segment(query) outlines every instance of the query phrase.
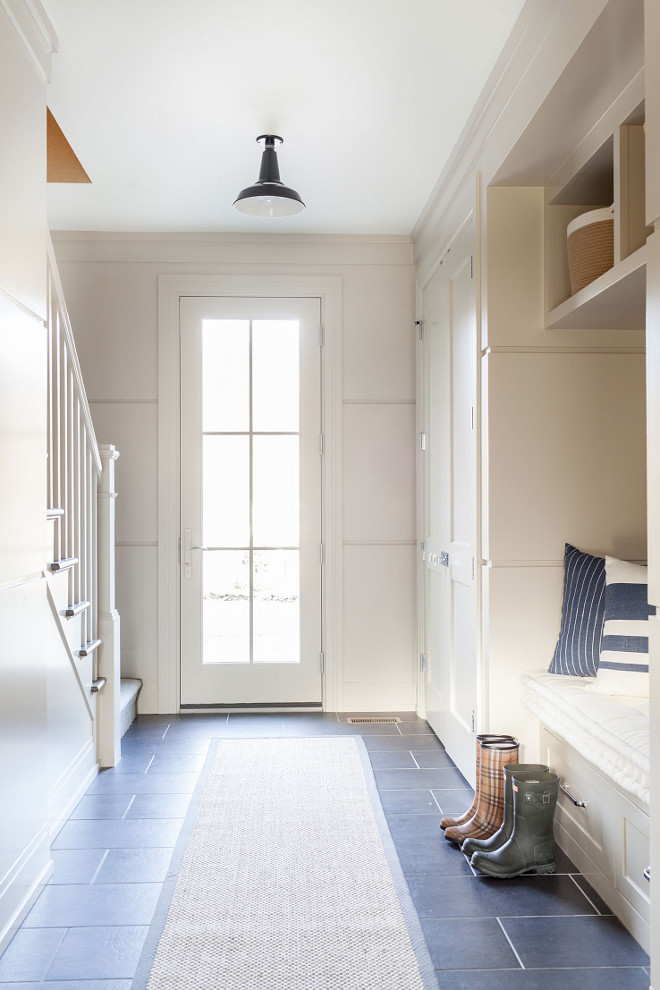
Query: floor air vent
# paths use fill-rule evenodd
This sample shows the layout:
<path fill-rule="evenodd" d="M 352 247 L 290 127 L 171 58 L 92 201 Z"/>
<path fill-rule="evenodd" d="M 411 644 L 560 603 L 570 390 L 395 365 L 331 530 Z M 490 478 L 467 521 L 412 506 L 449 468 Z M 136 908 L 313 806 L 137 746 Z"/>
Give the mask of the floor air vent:
<path fill-rule="evenodd" d="M 385 724 L 398 723 L 401 721 L 399 717 L 393 716 L 385 716 L 381 717 L 377 716 L 371 717 L 351 717 L 347 718 L 347 722 L 351 724 Z"/>

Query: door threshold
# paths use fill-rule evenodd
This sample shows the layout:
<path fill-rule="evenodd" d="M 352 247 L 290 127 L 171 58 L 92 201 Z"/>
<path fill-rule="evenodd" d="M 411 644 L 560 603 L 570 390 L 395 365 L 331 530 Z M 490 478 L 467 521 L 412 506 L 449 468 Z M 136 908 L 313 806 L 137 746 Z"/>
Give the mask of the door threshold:
<path fill-rule="evenodd" d="M 180 714 L 209 714 L 215 712 L 224 714 L 241 713 L 255 713 L 253 714 L 282 712 L 303 713 L 308 712 L 323 713 L 322 703 L 310 702 L 295 703 L 287 702 L 273 702 L 271 703 L 245 703 L 223 704 L 180 704 Z"/>

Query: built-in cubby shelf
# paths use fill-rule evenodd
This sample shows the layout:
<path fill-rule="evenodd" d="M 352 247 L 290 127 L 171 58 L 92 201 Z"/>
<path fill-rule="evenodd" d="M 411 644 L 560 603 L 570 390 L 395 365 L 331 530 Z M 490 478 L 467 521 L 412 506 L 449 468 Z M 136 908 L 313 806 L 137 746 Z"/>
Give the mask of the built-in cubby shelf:
<path fill-rule="evenodd" d="M 645 224 L 645 161 L 643 79 L 639 74 L 553 176 L 546 188 L 546 328 L 560 330 L 616 330 L 639 331 L 645 328 L 646 255 L 645 243 L 649 232 Z M 614 265 L 608 271 L 572 296 L 570 287 L 566 230 L 570 221 L 587 211 L 614 205 Z"/>

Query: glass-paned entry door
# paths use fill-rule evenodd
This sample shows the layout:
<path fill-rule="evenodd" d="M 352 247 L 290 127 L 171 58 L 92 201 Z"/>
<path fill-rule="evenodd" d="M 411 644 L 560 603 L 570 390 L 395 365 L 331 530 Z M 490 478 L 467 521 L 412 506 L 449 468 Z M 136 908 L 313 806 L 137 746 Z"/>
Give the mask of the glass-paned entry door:
<path fill-rule="evenodd" d="M 192 297 L 181 300 L 181 542 L 182 667 L 181 694 L 183 705 L 248 705 L 307 704 L 320 702 L 321 498 L 320 303 L 318 299 L 252 299 Z"/>

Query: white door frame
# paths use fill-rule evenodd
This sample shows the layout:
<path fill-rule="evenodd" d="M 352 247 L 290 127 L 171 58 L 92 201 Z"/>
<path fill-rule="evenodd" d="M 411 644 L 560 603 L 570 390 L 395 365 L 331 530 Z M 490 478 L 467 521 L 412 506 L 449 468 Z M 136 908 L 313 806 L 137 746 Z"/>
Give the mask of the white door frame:
<path fill-rule="evenodd" d="M 323 710 L 336 711 L 341 702 L 342 647 L 341 624 L 342 601 L 341 448 L 342 404 L 341 323 L 342 276 L 264 274 L 252 275 L 227 274 L 158 276 L 158 693 L 158 710 L 162 713 L 178 713 L 180 704 L 180 606 L 179 583 L 180 475 L 180 377 L 179 306 L 181 296 L 302 297 L 320 298 L 323 330 L 322 375 L 322 400 L 324 443 L 322 482 L 322 537 L 324 545 L 324 565 L 322 603 L 322 648 L 325 658 L 322 686 Z"/>

